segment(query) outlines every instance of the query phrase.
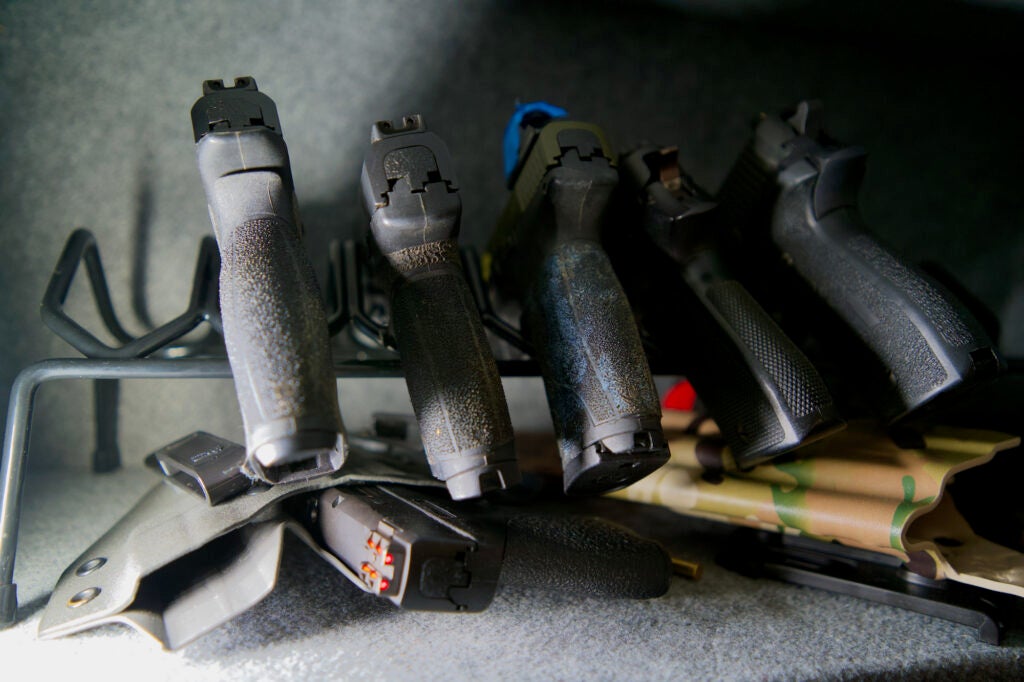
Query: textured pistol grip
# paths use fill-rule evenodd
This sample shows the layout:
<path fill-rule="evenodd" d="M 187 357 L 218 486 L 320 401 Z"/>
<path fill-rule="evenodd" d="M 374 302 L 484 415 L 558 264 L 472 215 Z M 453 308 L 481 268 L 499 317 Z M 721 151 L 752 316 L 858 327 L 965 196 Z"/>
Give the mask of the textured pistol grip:
<path fill-rule="evenodd" d="M 811 183 L 805 182 L 782 191 L 773 219 L 773 239 L 798 272 L 886 366 L 902 404 L 899 413 L 889 415 L 895 419 L 924 405 L 939 394 L 956 388 L 973 375 L 997 370 L 1002 360 L 963 306 L 898 259 L 874 239 L 862 225 L 856 209 L 849 207 L 838 208 L 816 221 L 812 211 Z"/>
<path fill-rule="evenodd" d="M 522 515 L 508 520 L 506 548 L 500 580 L 505 585 L 537 587 L 596 598 L 648 599 L 667 593 L 672 575 L 671 559 L 659 544 L 641 537 L 625 528 L 597 518 L 550 515 Z"/>
<path fill-rule="evenodd" d="M 839 429 L 843 424 L 826 385 L 812 364 L 738 281 L 723 280 L 711 284 L 704 292 L 705 304 L 715 323 L 693 331 L 693 336 L 703 336 L 698 352 L 690 354 L 700 366 L 691 378 L 730 446 L 737 463 L 745 467 L 765 461 Z M 708 336 L 714 328 L 720 332 Z"/>
<path fill-rule="evenodd" d="M 668 452 L 660 424 L 661 413 L 658 397 L 629 304 L 607 256 L 596 242 L 577 240 L 557 244 L 541 263 L 537 277 L 524 303 L 524 322 L 540 364 L 560 450 L 566 493 L 594 494 L 625 486 L 649 474 L 667 461 Z"/>
<path fill-rule="evenodd" d="M 219 231 L 221 258 L 220 291 L 224 334 L 245 427 L 249 469 L 265 481 L 278 482 L 336 470 L 344 460 L 344 440 L 325 316 L 314 274 L 294 225 L 272 216 L 247 221 L 232 229 Z"/>
<path fill-rule="evenodd" d="M 413 407 L 417 417 L 428 460 L 435 477 L 445 481 L 453 500 L 476 497 L 489 490 L 504 489 L 520 481 L 514 450 L 512 426 L 501 381 L 476 305 L 464 276 L 454 240 L 447 240 L 401 250 L 388 256 L 398 275 L 392 293 L 392 322 Z"/>

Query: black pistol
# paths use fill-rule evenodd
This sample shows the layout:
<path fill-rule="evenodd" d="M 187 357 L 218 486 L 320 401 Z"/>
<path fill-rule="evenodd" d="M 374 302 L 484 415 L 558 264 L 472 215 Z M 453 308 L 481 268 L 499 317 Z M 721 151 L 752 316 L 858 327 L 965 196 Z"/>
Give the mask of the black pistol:
<path fill-rule="evenodd" d="M 622 222 L 642 223 L 643 230 L 623 229 L 611 254 L 638 318 L 655 343 L 658 360 L 680 365 L 722 431 L 739 466 L 753 466 L 836 431 L 844 425 L 825 382 L 808 359 L 734 276 L 721 253 L 730 247 L 729 229 L 721 223 L 717 205 L 680 169 L 677 148 L 645 145 L 620 158 L 625 196 Z"/>
<path fill-rule="evenodd" d="M 477 497 L 488 491 L 505 489 L 521 480 L 515 455 L 511 422 L 500 376 L 474 299 L 462 269 L 457 240 L 460 226 L 461 202 L 449 151 L 441 139 L 426 128 L 421 116 L 408 116 L 398 124 L 378 121 L 371 130 L 371 144 L 363 166 L 361 183 L 365 205 L 370 215 L 371 236 L 390 283 L 390 316 L 409 392 L 433 475 L 446 483 L 453 500 Z"/>
<path fill-rule="evenodd" d="M 317 541 L 347 567 L 346 576 L 365 591 L 383 597 L 399 607 L 414 610 L 478 612 L 487 608 L 501 585 L 544 588 L 589 597 L 647 599 L 666 593 L 672 574 L 672 560 L 659 544 L 600 518 L 555 513 L 525 512 L 515 507 L 492 504 L 483 499 L 455 504 L 429 489 L 390 485 L 362 485 L 324 490 L 305 520 Z"/>
<path fill-rule="evenodd" d="M 275 105 L 269 97 L 258 90 L 253 78 L 243 77 L 227 88 L 220 80 L 204 81 L 203 94 L 191 111 L 200 174 L 221 256 L 220 301 L 224 335 L 246 433 L 246 473 L 270 483 L 308 478 L 337 470 L 344 462 L 346 448 L 325 314 L 312 267 L 305 252 L 288 155 Z"/>
<path fill-rule="evenodd" d="M 899 259 L 867 230 L 857 206 L 857 195 L 866 167 L 866 153 L 862 148 L 841 145 L 824 133 L 821 103 L 804 101 L 782 116 L 761 116 L 752 139 L 731 171 L 718 197 L 732 224 L 742 231 L 753 294 L 771 296 L 772 288 L 792 270 L 841 321 L 839 326 L 856 336 L 874 360 L 874 370 L 865 370 L 862 364 L 834 357 L 830 363 L 853 377 L 850 385 L 873 384 L 883 388 L 878 398 L 881 415 L 893 421 L 919 410 L 937 397 L 996 376 L 1005 363 L 979 323 L 957 297 Z M 766 307 L 781 308 L 784 329 L 798 317 L 808 318 L 808 309 L 789 296 L 780 296 Z M 821 344 L 823 354 L 835 353 L 843 342 Z"/>
<path fill-rule="evenodd" d="M 484 273 L 502 298 L 521 305 L 521 325 L 541 369 L 560 450 L 566 493 L 598 493 L 628 485 L 654 471 L 669 458 L 661 426 L 658 396 L 629 304 L 601 243 L 602 228 L 618 178 L 615 158 L 600 129 L 590 124 L 559 119 L 529 105 L 519 108 L 510 125 L 508 138 L 520 140 L 509 178 L 511 193 L 484 259 Z"/>

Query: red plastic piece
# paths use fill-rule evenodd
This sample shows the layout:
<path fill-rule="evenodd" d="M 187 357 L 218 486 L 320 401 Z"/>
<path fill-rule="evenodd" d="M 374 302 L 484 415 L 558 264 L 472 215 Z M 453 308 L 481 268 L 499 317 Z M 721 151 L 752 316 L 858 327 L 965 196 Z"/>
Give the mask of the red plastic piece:
<path fill-rule="evenodd" d="M 662 402 L 662 406 L 666 409 L 688 411 L 692 411 L 696 402 L 696 393 L 689 381 L 683 380 L 673 386 L 666 394 Z"/>

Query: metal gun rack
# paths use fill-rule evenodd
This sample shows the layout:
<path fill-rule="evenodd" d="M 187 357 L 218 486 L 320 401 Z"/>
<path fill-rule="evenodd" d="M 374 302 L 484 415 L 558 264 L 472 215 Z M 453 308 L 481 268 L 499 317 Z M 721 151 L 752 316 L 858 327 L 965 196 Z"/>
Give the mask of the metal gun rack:
<path fill-rule="evenodd" d="M 121 460 L 117 433 L 120 381 L 124 379 L 224 379 L 232 376 L 221 336 L 218 281 L 220 266 L 218 247 L 211 236 L 201 240 L 187 309 L 172 320 L 140 336 L 131 336 L 120 322 L 113 305 L 95 237 L 86 229 L 77 229 L 69 236 L 42 299 L 41 314 L 46 325 L 85 357 L 47 359 L 28 366 L 14 379 L 9 400 L 0 478 L 0 629 L 16 622 L 17 603 L 16 586 L 13 581 L 24 476 L 36 392 L 43 383 L 71 379 L 93 379 L 96 431 L 92 468 L 96 473 L 118 469 Z M 350 241 L 331 243 L 325 291 L 326 307 L 330 335 L 343 338 L 344 353 L 336 353 L 335 372 L 337 378 L 402 376 L 401 362 L 386 325 L 386 292 L 374 291 L 366 266 L 368 255 L 365 245 Z M 519 330 L 502 319 L 495 311 L 481 276 L 479 257 L 471 248 L 462 252 L 464 270 L 484 324 L 505 351 L 497 364 L 503 376 L 531 376 L 540 373 Z M 83 263 L 102 324 L 117 343 L 109 346 L 79 324 L 63 308 L 76 275 Z M 206 323 L 208 332 L 198 340 L 185 341 L 184 337 Z"/>

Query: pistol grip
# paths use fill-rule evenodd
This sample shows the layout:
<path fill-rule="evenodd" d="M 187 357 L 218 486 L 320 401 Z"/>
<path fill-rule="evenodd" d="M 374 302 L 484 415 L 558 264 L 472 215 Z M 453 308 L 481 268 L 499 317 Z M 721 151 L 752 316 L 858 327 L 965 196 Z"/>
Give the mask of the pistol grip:
<path fill-rule="evenodd" d="M 500 376 L 472 295 L 462 270 L 455 240 L 444 240 L 406 249 L 387 255 L 397 273 L 392 295 L 392 322 L 410 395 L 433 475 L 445 481 L 453 500 L 477 497 L 488 490 L 503 489 L 519 482 L 521 477 L 515 457 L 512 427 Z"/>
<path fill-rule="evenodd" d="M 602 492 L 627 485 L 655 470 L 668 460 L 668 452 L 660 424 L 661 411 L 657 394 L 630 307 L 605 252 L 592 240 L 571 240 L 556 244 L 539 265 L 536 279 L 524 301 L 524 328 L 530 337 L 541 368 L 561 454 L 566 492 L 584 494 Z"/>
<path fill-rule="evenodd" d="M 197 142 L 198 163 L 221 256 L 220 297 L 224 335 L 246 433 L 248 473 L 271 483 L 307 478 L 337 470 L 345 459 L 345 443 L 325 314 L 313 270 L 302 244 L 286 146 L 280 135 L 264 128 L 250 128 L 238 132 L 208 133 Z"/>
<path fill-rule="evenodd" d="M 391 319 L 413 407 L 419 422 L 424 448 L 434 476 L 445 481 L 452 499 L 472 498 L 519 483 L 520 475 L 514 452 L 512 427 L 501 381 L 479 313 L 461 266 L 457 243 L 461 214 L 461 201 L 451 157 L 442 139 L 428 130 L 422 116 L 410 115 L 398 122 L 380 121 L 371 129 L 371 146 L 364 161 L 361 180 L 364 204 L 370 215 L 371 237 L 387 264 L 391 286 Z"/>
<path fill-rule="evenodd" d="M 755 465 L 834 432 L 844 425 L 826 385 L 812 364 L 738 281 L 723 278 L 708 285 L 699 299 L 703 312 L 685 317 L 693 328 L 687 335 L 688 357 L 692 359 L 687 374 L 727 440 L 737 463 L 744 467 Z"/>
<path fill-rule="evenodd" d="M 819 217 L 815 216 L 813 182 L 805 181 L 784 188 L 776 205 L 772 223 L 773 240 L 803 279 L 844 321 L 885 366 L 900 403 L 888 416 L 894 420 L 914 411 L 941 394 L 955 389 L 974 379 L 997 374 L 1003 362 L 994 347 L 963 305 L 894 256 L 868 233 L 854 206 L 841 206 Z"/>
<path fill-rule="evenodd" d="M 637 535 L 625 527 L 594 517 L 525 514 L 511 517 L 508 522 L 505 555 L 500 578 L 501 584 L 535 588 L 539 586 L 565 594 L 576 594 L 593 598 L 626 599 L 646 599 L 658 597 L 667 592 L 672 576 L 671 558 L 658 543 Z"/>
<path fill-rule="evenodd" d="M 220 295 L 224 334 L 245 428 L 249 468 L 262 479 L 275 482 L 298 475 L 337 470 L 344 460 L 344 444 L 325 315 L 313 271 L 293 226 L 275 217 L 250 220 L 230 230 L 221 242 Z"/>

